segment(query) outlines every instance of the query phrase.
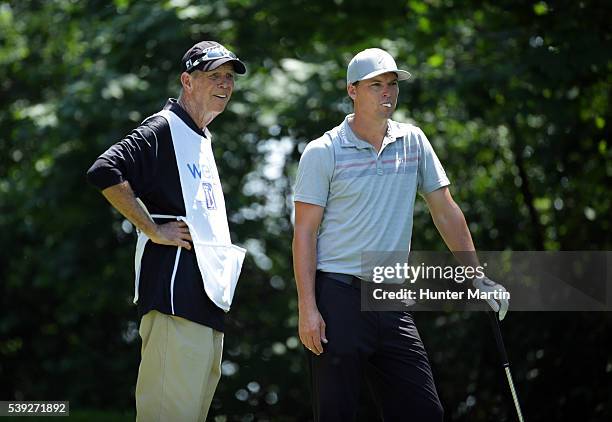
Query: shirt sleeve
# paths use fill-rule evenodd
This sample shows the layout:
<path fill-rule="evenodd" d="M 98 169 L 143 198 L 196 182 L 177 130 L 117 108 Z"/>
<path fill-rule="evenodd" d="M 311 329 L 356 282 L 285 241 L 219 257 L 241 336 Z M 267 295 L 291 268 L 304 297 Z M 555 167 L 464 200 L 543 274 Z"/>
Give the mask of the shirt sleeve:
<path fill-rule="evenodd" d="M 137 197 L 143 195 L 153 185 L 158 167 L 158 146 L 159 139 L 168 139 L 170 129 L 167 120 L 160 116 L 156 116 L 144 122 L 123 139 L 110 147 L 109 149 L 99 156 L 87 172 L 88 181 L 100 190 L 101 190 L 128 180 Z"/>
<path fill-rule="evenodd" d="M 434 151 L 429 141 L 421 129 L 417 129 L 417 138 L 419 141 L 420 152 L 418 174 L 418 189 L 421 194 L 427 194 L 445 186 L 450 185 L 450 182 L 440 161 Z"/>
<path fill-rule="evenodd" d="M 294 202 L 302 202 L 325 207 L 327 202 L 331 179 L 333 174 L 334 166 L 333 145 L 324 137 L 310 142 L 306 147 L 300 159 L 297 174 L 295 186 Z"/>

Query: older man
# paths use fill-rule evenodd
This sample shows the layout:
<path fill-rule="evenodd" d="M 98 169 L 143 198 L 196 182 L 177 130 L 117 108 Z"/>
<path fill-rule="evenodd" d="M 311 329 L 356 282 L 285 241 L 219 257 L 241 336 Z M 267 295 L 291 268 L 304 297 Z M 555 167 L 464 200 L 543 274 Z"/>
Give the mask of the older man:
<path fill-rule="evenodd" d="M 362 375 L 369 381 L 384 421 L 442 421 L 443 413 L 427 355 L 410 312 L 361 312 L 362 252 L 367 251 L 410 251 L 414 205 L 417 191 L 423 194 L 441 237 L 452 251 L 474 251 L 474 246 L 462 212 L 452 199 L 446 174 L 425 134 L 416 126 L 391 120 L 399 94 L 399 81 L 409 79 L 410 73 L 397 68 L 395 61 L 386 51 L 375 48 L 362 51 L 350 61 L 347 71 L 347 91 L 354 104 L 354 114 L 348 115 L 340 125 L 308 144 L 300 160 L 295 190 L 295 226 L 293 246 L 294 269 L 298 292 L 300 339 L 308 351 L 316 421 L 352 421 L 357 413 Z M 501 286 L 485 278 L 476 282 L 486 291 L 503 290 Z M 507 302 L 490 304 L 502 319 L 507 309 Z"/>
<path fill-rule="evenodd" d="M 245 65 L 231 52 L 217 42 L 203 40 L 190 48 L 182 57 L 180 78 L 182 89 L 178 100 L 169 99 L 162 111 L 148 118 L 128 135 L 101 155 L 88 171 L 88 178 L 115 208 L 139 230 L 135 263 L 136 271 L 135 298 L 141 318 L 140 333 L 142 340 L 141 358 L 136 389 L 137 421 L 205 421 L 220 375 L 224 322 L 224 315 L 229 309 L 245 252 L 231 243 L 223 194 L 211 146 L 211 135 L 207 127 L 225 108 L 231 97 L 234 86 L 234 75 L 246 73 Z"/>

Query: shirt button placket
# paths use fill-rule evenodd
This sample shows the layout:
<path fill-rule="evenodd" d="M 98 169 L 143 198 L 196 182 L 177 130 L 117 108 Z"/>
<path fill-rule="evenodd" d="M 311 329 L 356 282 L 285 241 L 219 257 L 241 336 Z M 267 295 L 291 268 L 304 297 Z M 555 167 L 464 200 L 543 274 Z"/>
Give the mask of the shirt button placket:
<path fill-rule="evenodd" d="M 377 175 L 382 176 L 384 172 L 383 170 L 382 155 L 382 154 L 376 158 L 376 161 Z"/>

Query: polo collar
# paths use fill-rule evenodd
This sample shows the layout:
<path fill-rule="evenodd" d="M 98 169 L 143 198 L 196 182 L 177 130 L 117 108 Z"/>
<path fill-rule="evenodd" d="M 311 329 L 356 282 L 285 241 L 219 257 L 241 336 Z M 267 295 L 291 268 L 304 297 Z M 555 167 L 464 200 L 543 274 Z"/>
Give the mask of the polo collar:
<path fill-rule="evenodd" d="M 164 110 L 168 110 L 172 112 L 178 116 L 187 126 L 199 135 L 204 137 L 211 138 L 207 128 L 203 130 L 200 129 L 188 113 L 178 104 L 177 100 L 173 98 L 169 98 L 164 106 Z"/>
<path fill-rule="evenodd" d="M 355 113 L 353 113 L 346 116 L 339 128 L 340 147 L 353 147 L 359 149 L 373 148 L 370 143 L 359 138 L 352 130 L 349 124 L 349 119 L 353 117 Z M 401 136 L 397 130 L 395 122 L 388 118 L 387 127 L 387 132 L 383 140 L 383 146 L 390 144 L 401 138 Z"/>

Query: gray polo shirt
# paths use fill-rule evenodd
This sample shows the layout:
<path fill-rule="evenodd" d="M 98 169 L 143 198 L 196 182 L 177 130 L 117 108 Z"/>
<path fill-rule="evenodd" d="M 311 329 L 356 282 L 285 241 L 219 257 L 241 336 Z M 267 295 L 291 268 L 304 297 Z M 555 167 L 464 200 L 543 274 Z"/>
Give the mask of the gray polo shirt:
<path fill-rule="evenodd" d="M 317 205 L 325 208 L 317 239 L 317 270 L 347 274 L 368 278 L 362 272 L 362 253 L 370 251 L 410 251 L 414 204 L 417 192 L 425 194 L 450 184 L 445 172 L 430 143 L 422 130 L 415 126 L 389 120 L 387 132 L 378 154 L 371 144 L 358 138 L 348 124 L 349 114 L 341 124 L 308 144 L 300 159 L 295 189 L 294 201 Z"/>

